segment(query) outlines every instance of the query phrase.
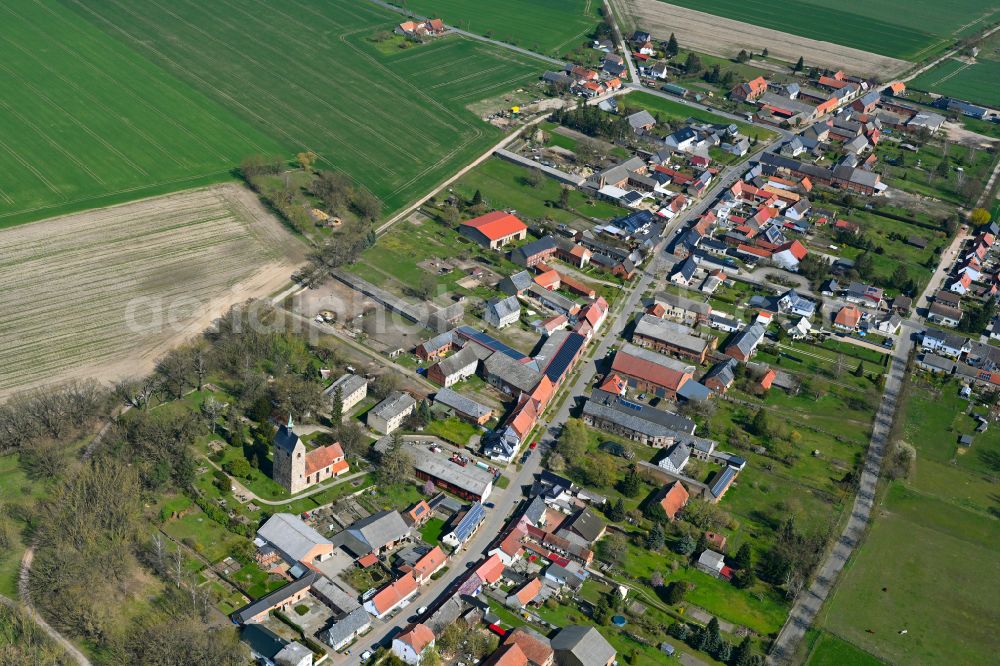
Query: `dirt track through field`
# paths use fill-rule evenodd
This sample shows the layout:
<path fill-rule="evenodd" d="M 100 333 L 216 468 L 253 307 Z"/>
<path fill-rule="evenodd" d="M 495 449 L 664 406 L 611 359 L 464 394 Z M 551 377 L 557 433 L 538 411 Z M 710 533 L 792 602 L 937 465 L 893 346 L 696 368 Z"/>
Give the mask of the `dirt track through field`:
<path fill-rule="evenodd" d="M 674 32 L 682 47 L 718 56 L 733 57 L 742 49 L 759 52 L 766 47 L 771 56 L 793 63 L 801 56 L 805 58 L 806 64 L 844 70 L 853 74 L 872 76 L 887 80 L 913 66 L 909 62 L 827 42 L 815 40 L 669 4 L 656 0 L 616 0 L 615 4 L 621 7 L 629 14 L 636 25 L 649 32 L 656 38 L 665 39 Z"/>
<path fill-rule="evenodd" d="M 91 377 L 107 381 L 148 372 L 166 351 L 201 331 L 233 304 L 272 293 L 284 286 L 303 259 L 304 248 L 245 188 L 231 183 L 58 218 L 0 231 L 0 398 L 24 388 L 76 378 Z"/>

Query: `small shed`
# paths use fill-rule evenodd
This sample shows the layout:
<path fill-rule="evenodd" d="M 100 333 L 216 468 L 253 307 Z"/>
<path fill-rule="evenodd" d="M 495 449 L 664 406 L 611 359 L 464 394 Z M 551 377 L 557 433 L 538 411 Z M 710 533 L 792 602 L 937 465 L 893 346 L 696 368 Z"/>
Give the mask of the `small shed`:
<path fill-rule="evenodd" d="M 969 448 L 973 443 L 973 437 L 970 435 L 961 435 L 959 439 L 959 444 L 964 447 Z"/>

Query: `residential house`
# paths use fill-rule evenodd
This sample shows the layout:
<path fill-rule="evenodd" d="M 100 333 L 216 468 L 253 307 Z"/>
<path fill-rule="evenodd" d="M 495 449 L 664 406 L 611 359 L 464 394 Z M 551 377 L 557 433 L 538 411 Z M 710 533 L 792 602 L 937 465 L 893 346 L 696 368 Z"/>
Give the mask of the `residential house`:
<path fill-rule="evenodd" d="M 702 379 L 702 383 L 710 389 L 718 393 L 725 393 L 735 380 L 735 373 L 738 362 L 733 358 L 729 358 L 717 364 L 710 369 Z"/>
<path fill-rule="evenodd" d="M 757 347 L 764 338 L 765 332 L 765 327 L 758 323 L 754 324 L 738 333 L 730 344 L 725 348 L 724 353 L 729 356 L 739 361 L 747 362 L 755 352 Z"/>
<path fill-rule="evenodd" d="M 539 595 L 544 585 L 539 577 L 534 577 L 512 590 L 505 600 L 505 605 L 511 608 L 519 609 L 523 609 L 535 600 Z"/>
<path fill-rule="evenodd" d="M 659 292 L 654 295 L 652 306 L 646 311 L 656 317 L 671 319 L 680 323 L 692 326 L 708 322 L 712 312 L 711 304 L 700 302 L 667 292 Z"/>
<path fill-rule="evenodd" d="M 656 121 L 652 114 L 645 110 L 641 110 L 630 115 L 626 119 L 633 131 L 638 132 L 648 131 L 656 125 Z"/>
<path fill-rule="evenodd" d="M 768 85 L 766 79 L 761 76 L 746 82 L 738 85 L 730 91 L 731 98 L 740 101 L 747 102 L 751 102 L 756 100 L 767 92 Z"/>
<path fill-rule="evenodd" d="M 373 616 L 379 619 L 384 617 L 394 610 L 408 603 L 418 593 L 418 585 L 412 573 L 406 573 L 380 590 L 363 604 L 364 609 Z"/>
<path fill-rule="evenodd" d="M 557 247 L 555 240 L 550 236 L 546 236 L 538 240 L 533 241 L 512 250 L 510 254 L 510 258 L 513 263 L 528 268 L 534 267 L 556 253 Z"/>
<path fill-rule="evenodd" d="M 963 310 L 958 307 L 954 307 L 935 300 L 928 308 L 928 312 L 927 319 L 932 322 L 941 325 L 953 328 L 958 326 L 964 314 Z"/>
<path fill-rule="evenodd" d="M 612 362 L 611 371 L 626 380 L 630 390 L 638 392 L 650 392 L 659 397 L 675 400 L 678 392 L 683 385 L 692 379 L 691 371 L 669 358 L 655 352 L 646 351 L 632 345 L 625 345 L 616 352 Z"/>
<path fill-rule="evenodd" d="M 888 335 L 896 335 L 902 323 L 902 318 L 896 313 L 894 312 L 887 317 L 879 321 L 876 325 L 876 329 L 881 333 Z"/>
<path fill-rule="evenodd" d="M 468 345 L 456 353 L 439 361 L 428 368 L 427 373 L 428 379 L 443 387 L 449 387 L 475 374 L 480 359 L 478 351 L 473 345 Z"/>
<path fill-rule="evenodd" d="M 342 407 L 342 415 L 346 416 L 351 413 L 354 407 L 364 399 L 367 395 L 367 389 L 368 383 L 367 379 L 358 375 L 349 373 L 343 375 L 331 384 L 328 388 L 324 390 L 324 395 L 331 398 L 339 393 Z"/>
<path fill-rule="evenodd" d="M 803 297 L 793 288 L 786 292 L 778 299 L 777 303 L 780 312 L 810 318 L 814 315 L 816 307 L 815 302 Z"/>
<path fill-rule="evenodd" d="M 433 647 L 435 640 L 434 634 L 425 624 L 415 623 L 409 625 L 400 633 L 393 638 L 391 648 L 392 654 L 409 666 L 418 666 L 421 662 L 423 655 L 427 649 Z"/>
<path fill-rule="evenodd" d="M 485 510 L 480 502 L 476 501 L 469 508 L 457 521 L 453 529 L 443 536 L 442 541 L 453 548 L 458 548 L 467 542 L 476 532 L 486 517 Z"/>
<path fill-rule="evenodd" d="M 416 406 L 416 400 L 407 393 L 399 391 L 393 391 L 382 401 L 375 406 L 366 416 L 368 426 L 377 432 L 386 435 L 390 434 L 401 426 L 406 417 L 412 413 Z"/>
<path fill-rule="evenodd" d="M 343 649 L 371 627 L 371 615 L 364 608 L 359 606 L 337 621 L 319 635 L 322 642 L 338 651 Z"/>
<path fill-rule="evenodd" d="M 673 474 L 680 474 L 689 461 L 691 456 L 691 449 L 685 442 L 678 442 L 669 449 L 666 455 L 658 462 L 658 466 Z"/>
<path fill-rule="evenodd" d="M 520 304 L 515 296 L 509 296 L 502 299 L 493 298 L 487 302 L 483 317 L 487 324 L 499 329 L 515 323 L 520 319 Z"/>
<path fill-rule="evenodd" d="M 501 291 L 509 296 L 516 296 L 520 295 L 524 292 L 534 283 L 532 275 L 527 271 L 521 271 L 504 278 L 498 283 L 498 287 Z"/>
<path fill-rule="evenodd" d="M 930 329 L 926 329 L 923 334 L 921 345 L 921 350 L 928 351 L 950 358 L 957 359 L 971 351 L 971 344 L 968 338 L 954 333 Z"/>
<path fill-rule="evenodd" d="M 508 633 L 503 640 L 503 645 L 516 645 L 522 652 L 532 666 L 554 666 L 554 652 L 548 639 L 529 627 L 517 627 Z"/>
<path fill-rule="evenodd" d="M 255 543 L 259 550 L 274 549 L 283 561 L 292 566 L 301 563 L 309 566 L 328 558 L 334 553 L 334 546 L 332 542 L 321 535 L 296 516 L 288 513 L 278 513 L 273 515 L 258 529 Z"/>
<path fill-rule="evenodd" d="M 640 403 L 636 403 L 603 391 L 595 390 L 585 404 L 582 415 L 583 421 L 589 425 L 646 445 L 661 448 L 669 446 L 680 440 L 692 441 L 695 428 L 695 424 L 685 417 Z"/>
<path fill-rule="evenodd" d="M 690 285 L 698 265 L 692 257 L 688 258 L 674 266 L 669 278 L 671 282 L 682 286 L 686 286 Z"/>
<path fill-rule="evenodd" d="M 856 331 L 862 316 L 861 310 L 854 306 L 843 306 L 837 313 L 834 318 L 833 327 L 850 332 Z"/>
<path fill-rule="evenodd" d="M 723 569 L 725 566 L 725 560 L 722 554 L 707 548 L 700 556 L 696 564 L 697 568 L 716 577 L 721 577 Z"/>

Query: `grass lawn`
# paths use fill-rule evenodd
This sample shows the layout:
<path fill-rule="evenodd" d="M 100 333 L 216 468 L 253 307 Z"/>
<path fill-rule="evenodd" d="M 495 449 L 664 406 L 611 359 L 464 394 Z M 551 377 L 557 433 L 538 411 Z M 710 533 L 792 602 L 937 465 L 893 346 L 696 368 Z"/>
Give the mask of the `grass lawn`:
<path fill-rule="evenodd" d="M 556 206 L 560 198 L 561 184 L 549 178 L 543 178 L 538 187 L 531 187 L 526 180 L 527 168 L 498 158 L 486 161 L 459 179 L 453 187 L 454 192 L 470 201 L 478 189 L 491 208 L 515 209 L 522 218 L 540 219 L 547 217 L 562 223 L 569 223 L 580 217 L 571 210 L 564 210 Z M 574 188 L 569 195 L 569 207 L 587 217 L 606 220 L 626 214 L 628 211 L 603 201 L 590 199 Z M 551 131 L 550 136 L 561 136 Z"/>
<path fill-rule="evenodd" d="M 449 417 L 451 418 L 436 420 L 431 422 L 425 428 L 425 432 L 439 437 L 460 446 L 465 446 L 471 437 L 480 432 L 479 428 L 457 417 Z"/>
<path fill-rule="evenodd" d="M 430 518 L 420 530 L 421 538 L 429 544 L 438 544 L 445 528 L 445 520 L 438 518 Z"/>
<path fill-rule="evenodd" d="M 806 661 L 807 666 L 877 666 L 884 663 L 868 653 L 836 636 L 822 631 Z"/>
<path fill-rule="evenodd" d="M 620 105 L 630 108 L 638 108 L 645 109 L 654 114 L 659 114 L 664 120 L 682 121 L 688 118 L 693 118 L 706 122 L 726 125 L 735 124 L 740 128 L 741 133 L 760 140 L 769 141 L 777 136 L 774 132 L 761 127 L 738 121 L 733 121 L 710 112 L 688 106 L 679 102 L 639 91 L 631 93 L 621 99 Z"/>
<path fill-rule="evenodd" d="M 307 149 L 319 154 L 318 168 L 341 168 L 383 200 L 386 212 L 399 208 L 497 140 L 502 132 L 482 122 L 466 106 L 513 90 L 536 79 L 544 64 L 530 57 L 455 36 L 387 55 L 368 39 L 377 31 L 390 31 L 400 16 L 373 4 L 336 0 L 296 0 L 268 10 L 228 0 L 207 4 L 191 0 L 136 8 L 127 3 L 86 1 L 51 5 L 15 0 L 4 24 L 1 78 L 11 92 L 0 106 L 0 117 L 8 131 L 0 158 L 0 224 L 8 224 L 228 179 L 243 158 L 253 154 L 291 156 Z M 34 47 L 43 40 L 51 45 L 43 58 Z"/>
<path fill-rule="evenodd" d="M 163 525 L 163 529 L 168 535 L 185 543 L 212 563 L 218 562 L 228 555 L 232 549 L 242 538 L 231 533 L 224 527 L 209 519 L 199 508 L 194 507 L 189 513 L 180 519 L 172 520 Z"/>
<path fill-rule="evenodd" d="M 590 0 L 512 0 L 484 3 L 478 0 L 394 0 L 393 4 L 400 4 L 421 15 L 441 18 L 446 22 L 457 27 L 545 54 L 560 55 L 586 41 L 586 37 L 592 33 L 600 19 L 599 4 Z"/>
<path fill-rule="evenodd" d="M 253 564 L 249 564 L 231 575 L 230 578 L 240 584 L 250 597 L 256 599 L 286 584 L 287 580 L 278 576 L 269 574 Z"/>
<path fill-rule="evenodd" d="M 1000 622 L 1000 613 L 993 601 L 1000 592 L 1000 562 L 995 555 L 1000 544 L 1000 522 L 895 484 L 877 511 L 875 521 L 865 543 L 848 564 L 824 613 L 823 627 L 884 660 L 896 663 L 950 664 L 957 663 L 990 663 L 995 655 L 995 628 Z M 905 636 L 897 633 L 902 629 L 909 631 Z"/>
<path fill-rule="evenodd" d="M 28 506 L 45 496 L 49 486 L 44 480 L 30 480 L 20 465 L 19 457 L 15 454 L 0 456 L 0 507 L 12 509 L 16 506 Z M 0 550 L 0 594 L 13 598 L 17 597 L 17 581 L 21 557 L 27 546 L 22 540 L 21 531 L 25 526 L 21 521 L 11 519 L 12 527 L 10 544 L 5 548 Z"/>
<path fill-rule="evenodd" d="M 709 3 L 698 0 L 669 0 L 673 4 L 805 37 L 838 44 L 901 59 L 919 60 L 938 49 L 968 28 L 973 30 L 988 25 L 989 20 L 979 23 L 980 16 L 995 14 L 998 10 L 977 0 L 958 0 L 948 4 L 947 9 L 932 0 L 884 0 L 875 4 L 859 0 L 844 0 L 834 5 L 818 0 L 783 0 L 769 3 L 762 0 L 719 0 Z M 892 35 L 891 41 L 884 38 L 888 34 Z"/>

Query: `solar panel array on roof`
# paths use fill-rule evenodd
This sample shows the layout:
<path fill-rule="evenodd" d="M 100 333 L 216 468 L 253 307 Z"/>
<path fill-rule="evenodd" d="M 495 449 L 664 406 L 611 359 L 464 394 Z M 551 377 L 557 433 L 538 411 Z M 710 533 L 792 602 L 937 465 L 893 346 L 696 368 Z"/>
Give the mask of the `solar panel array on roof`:
<path fill-rule="evenodd" d="M 559 382 L 579 352 L 586 342 L 586 338 L 578 333 L 570 333 L 565 341 L 553 358 L 546 369 L 545 374 L 552 382 Z"/>
<path fill-rule="evenodd" d="M 642 411 L 642 406 L 636 403 L 622 399 L 620 399 L 618 403 L 629 409 L 636 411 Z"/>
<path fill-rule="evenodd" d="M 466 514 L 455 528 L 454 533 L 460 543 L 464 543 L 472 534 L 485 517 L 485 511 L 483 505 L 476 501 L 469 509 Z"/>
<path fill-rule="evenodd" d="M 517 361 L 520 361 L 528 357 L 526 355 L 510 347 L 502 342 L 483 332 L 477 330 L 469 326 L 460 326 L 455 330 L 463 337 L 489 349 L 500 352 Z"/>

